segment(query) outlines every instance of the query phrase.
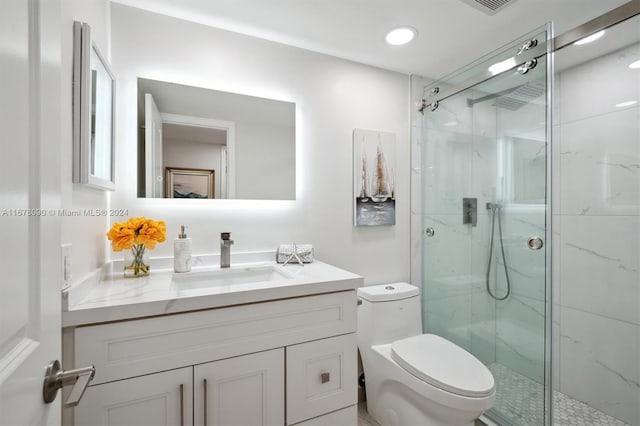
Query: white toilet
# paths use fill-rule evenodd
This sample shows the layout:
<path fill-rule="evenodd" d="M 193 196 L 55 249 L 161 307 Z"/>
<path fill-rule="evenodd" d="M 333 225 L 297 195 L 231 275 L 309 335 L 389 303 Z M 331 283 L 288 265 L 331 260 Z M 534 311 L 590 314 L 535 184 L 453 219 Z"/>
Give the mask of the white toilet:
<path fill-rule="evenodd" d="M 422 333 L 419 289 L 405 282 L 358 288 L 358 296 L 362 303 L 358 307 L 358 324 L 357 335 L 364 371 L 368 410 L 370 415 L 383 426 L 419 426 L 436 425 L 440 426 L 473 425 L 475 419 L 495 404 L 495 383 L 491 372 L 475 357 L 460 347 L 436 335 Z"/>

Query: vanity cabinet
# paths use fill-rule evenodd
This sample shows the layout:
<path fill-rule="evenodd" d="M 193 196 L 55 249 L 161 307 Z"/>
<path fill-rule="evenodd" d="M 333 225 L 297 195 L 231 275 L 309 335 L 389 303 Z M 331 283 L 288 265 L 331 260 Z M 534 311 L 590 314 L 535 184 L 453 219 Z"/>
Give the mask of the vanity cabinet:
<path fill-rule="evenodd" d="M 354 290 L 133 320 L 83 326 L 65 330 L 64 367 L 95 364 L 96 375 L 80 403 L 73 411 L 65 408 L 64 425 L 196 425 L 331 425 L 357 425 L 357 378 L 356 303 Z"/>

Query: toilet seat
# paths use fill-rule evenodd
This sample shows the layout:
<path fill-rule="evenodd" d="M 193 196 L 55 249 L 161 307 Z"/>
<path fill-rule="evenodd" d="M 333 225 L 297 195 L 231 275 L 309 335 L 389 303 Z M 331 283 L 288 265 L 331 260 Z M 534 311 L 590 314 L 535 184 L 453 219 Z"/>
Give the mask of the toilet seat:
<path fill-rule="evenodd" d="M 399 365 L 414 376 L 431 385 L 454 394 L 470 397 L 484 397 L 493 394 L 495 383 L 492 375 L 485 365 L 468 352 L 456 345 L 436 335 L 430 334 L 423 334 L 395 341 L 391 345 L 391 358 Z"/>

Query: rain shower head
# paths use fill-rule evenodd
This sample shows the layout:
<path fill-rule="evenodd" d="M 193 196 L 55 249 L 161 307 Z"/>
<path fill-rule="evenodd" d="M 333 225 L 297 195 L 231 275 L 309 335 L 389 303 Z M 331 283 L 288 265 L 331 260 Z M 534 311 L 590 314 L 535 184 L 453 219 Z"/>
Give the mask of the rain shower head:
<path fill-rule="evenodd" d="M 546 84 L 544 80 L 539 80 L 537 81 L 529 82 L 519 86 L 496 93 L 488 95 L 475 99 L 467 99 L 467 106 L 472 107 L 476 104 L 489 100 L 495 99 L 494 106 L 513 111 L 517 110 L 525 105 L 546 94 Z"/>
<path fill-rule="evenodd" d="M 495 101 L 494 105 L 497 107 L 514 111 L 519 109 L 525 105 L 542 96 L 546 93 L 546 85 L 545 81 L 533 81 L 520 86 L 506 95 L 498 97 Z"/>

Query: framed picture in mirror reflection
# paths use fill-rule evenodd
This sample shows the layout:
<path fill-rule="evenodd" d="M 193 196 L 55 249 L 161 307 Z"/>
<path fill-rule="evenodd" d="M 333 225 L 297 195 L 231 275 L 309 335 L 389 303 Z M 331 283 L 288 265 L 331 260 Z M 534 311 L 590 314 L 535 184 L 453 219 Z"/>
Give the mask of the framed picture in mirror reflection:
<path fill-rule="evenodd" d="M 214 183 L 215 170 L 199 169 L 192 169 L 173 167 L 167 167 L 165 170 L 165 198 L 180 198 L 203 199 L 211 199 L 215 198 Z"/>

